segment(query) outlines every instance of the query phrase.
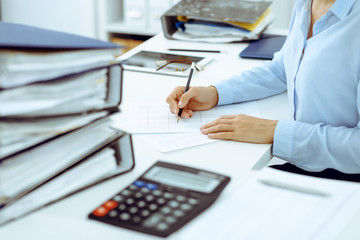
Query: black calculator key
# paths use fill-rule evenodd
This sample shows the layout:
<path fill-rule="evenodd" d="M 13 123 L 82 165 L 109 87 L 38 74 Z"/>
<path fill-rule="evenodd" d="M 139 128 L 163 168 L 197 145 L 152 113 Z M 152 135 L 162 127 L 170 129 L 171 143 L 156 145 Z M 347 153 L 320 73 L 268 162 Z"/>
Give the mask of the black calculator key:
<path fill-rule="evenodd" d="M 145 218 L 149 216 L 150 215 L 150 211 L 146 209 L 146 210 L 141 211 L 140 215 Z"/>
<path fill-rule="evenodd" d="M 178 208 L 180 204 L 178 204 L 180 203 L 174 200 L 172 200 L 167 204 L 171 207 L 174 208 Z"/>
<path fill-rule="evenodd" d="M 118 208 L 119 211 L 123 211 L 126 210 L 127 207 L 126 204 L 123 203 L 119 205 Z"/>
<path fill-rule="evenodd" d="M 172 212 L 172 209 L 170 207 L 166 206 L 162 208 L 161 209 L 160 211 L 164 214 L 168 214 Z"/>
<path fill-rule="evenodd" d="M 150 193 L 150 190 L 148 188 L 144 187 L 142 187 L 141 190 L 141 192 L 146 194 Z"/>
<path fill-rule="evenodd" d="M 162 205 L 166 203 L 166 200 L 164 198 L 160 197 L 161 198 L 158 198 L 156 202 L 160 205 Z"/>
<path fill-rule="evenodd" d="M 156 226 L 157 231 L 158 230 L 161 231 L 165 231 L 169 229 L 169 225 L 163 222 L 162 222 L 160 223 Z"/>
<path fill-rule="evenodd" d="M 162 219 L 162 215 L 160 214 L 153 214 L 152 216 L 148 218 L 143 222 L 143 226 L 148 228 L 152 228 L 156 226 Z"/>
<path fill-rule="evenodd" d="M 184 216 L 185 214 L 183 211 L 179 210 L 175 210 L 173 213 L 174 216 L 178 218 L 180 218 Z"/>
<path fill-rule="evenodd" d="M 122 202 L 124 199 L 124 197 L 120 195 L 115 195 L 117 196 L 113 197 L 113 200 L 117 202 Z"/>
<path fill-rule="evenodd" d="M 118 211 L 114 210 L 113 210 L 109 212 L 108 216 L 112 218 L 119 216 L 118 215 Z"/>
<path fill-rule="evenodd" d="M 153 191 L 153 195 L 156 196 L 160 196 L 164 193 L 160 190 L 157 189 Z"/>
<path fill-rule="evenodd" d="M 133 196 L 135 199 L 139 199 L 145 196 L 140 192 L 136 192 Z"/>
<path fill-rule="evenodd" d="M 166 191 L 163 195 L 164 198 L 169 199 L 173 198 L 174 196 L 174 194 L 167 192 Z"/>
<path fill-rule="evenodd" d="M 156 211 L 158 209 L 158 205 L 153 203 L 149 205 L 149 210 L 154 211 Z"/>
<path fill-rule="evenodd" d="M 171 216 L 167 216 L 164 218 L 165 222 L 167 222 L 169 224 L 173 224 L 177 222 L 177 219 L 175 217 Z"/>
<path fill-rule="evenodd" d="M 189 198 L 188 201 L 191 205 L 197 205 L 198 204 L 198 200 L 194 198 Z"/>
<path fill-rule="evenodd" d="M 193 208 L 190 204 L 184 203 L 185 204 L 181 204 L 180 209 L 184 211 L 189 211 L 193 209 Z"/>
<path fill-rule="evenodd" d="M 146 206 L 146 202 L 144 201 L 139 201 L 138 200 L 137 205 L 139 208 L 144 208 Z"/>
<path fill-rule="evenodd" d="M 119 217 L 121 219 L 119 220 L 126 221 L 130 220 L 131 216 L 129 213 L 124 212 L 122 213 L 121 213 Z"/>
<path fill-rule="evenodd" d="M 141 223 L 142 219 L 142 218 L 138 216 L 135 216 L 131 219 L 131 223 L 136 225 Z"/>
<path fill-rule="evenodd" d="M 176 198 L 177 201 L 182 202 L 186 201 L 187 199 L 188 198 L 182 195 L 177 195 Z"/>
<path fill-rule="evenodd" d="M 151 202 L 155 200 L 155 197 L 152 195 L 147 195 L 145 198 L 145 199 L 147 202 Z"/>
<path fill-rule="evenodd" d="M 134 206 L 135 207 L 131 207 L 129 210 L 130 215 L 131 214 L 135 214 L 140 210 L 138 208 Z"/>

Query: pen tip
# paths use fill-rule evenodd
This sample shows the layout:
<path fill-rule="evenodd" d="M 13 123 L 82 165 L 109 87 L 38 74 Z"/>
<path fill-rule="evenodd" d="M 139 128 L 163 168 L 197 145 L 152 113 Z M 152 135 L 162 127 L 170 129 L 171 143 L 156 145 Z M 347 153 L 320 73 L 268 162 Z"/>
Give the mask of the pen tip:
<path fill-rule="evenodd" d="M 177 124 L 179 122 L 180 118 L 181 117 L 177 117 Z"/>

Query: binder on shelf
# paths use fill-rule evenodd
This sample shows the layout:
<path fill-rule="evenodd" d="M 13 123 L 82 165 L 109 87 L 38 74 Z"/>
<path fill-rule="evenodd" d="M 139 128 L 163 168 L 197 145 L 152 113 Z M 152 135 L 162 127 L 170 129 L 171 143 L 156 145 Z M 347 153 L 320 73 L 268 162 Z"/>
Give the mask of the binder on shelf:
<path fill-rule="evenodd" d="M 1 163 L 0 174 L 0 225 L 10 220 L 39 208 L 113 177 L 131 171 L 135 164 L 131 136 L 125 132 L 119 131 L 110 127 L 111 120 L 103 119 L 35 148 L 7 159 Z"/>
<path fill-rule="evenodd" d="M 274 17 L 269 8 L 271 2 L 267 1 L 232 1 L 212 0 L 183 0 L 166 12 L 161 18 L 163 30 L 165 37 L 172 39 L 208 42 L 230 42 L 257 39 L 272 21 Z"/>
<path fill-rule="evenodd" d="M 115 57 L 121 53 L 122 46 L 116 44 L 76 35 L 19 24 L 0 22 L 0 89 L 10 88 L 34 82 L 47 80 L 101 66 L 108 65 Z"/>

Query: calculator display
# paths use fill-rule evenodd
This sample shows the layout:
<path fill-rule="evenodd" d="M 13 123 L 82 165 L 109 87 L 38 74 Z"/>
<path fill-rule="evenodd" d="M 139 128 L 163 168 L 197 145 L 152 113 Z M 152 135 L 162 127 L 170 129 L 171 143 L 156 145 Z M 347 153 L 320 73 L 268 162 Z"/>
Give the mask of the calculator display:
<path fill-rule="evenodd" d="M 220 181 L 219 179 L 208 177 L 210 176 L 205 176 L 177 170 L 156 166 L 151 169 L 144 177 L 147 179 L 159 182 L 165 184 L 186 189 L 197 191 L 201 192 L 210 193 L 219 185 Z"/>

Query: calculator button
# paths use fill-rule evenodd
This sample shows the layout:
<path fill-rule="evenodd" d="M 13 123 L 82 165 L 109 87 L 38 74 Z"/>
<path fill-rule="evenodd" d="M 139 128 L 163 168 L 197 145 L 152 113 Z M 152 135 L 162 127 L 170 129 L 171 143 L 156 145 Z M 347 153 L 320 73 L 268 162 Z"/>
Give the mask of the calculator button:
<path fill-rule="evenodd" d="M 180 209 L 186 211 L 190 211 L 193 207 L 190 205 L 186 203 L 182 204 L 181 203 Z"/>
<path fill-rule="evenodd" d="M 168 224 L 167 224 L 163 222 L 159 223 L 156 228 L 156 229 L 160 231 L 165 231 L 169 228 Z"/>
<path fill-rule="evenodd" d="M 120 193 L 124 196 L 130 196 L 132 193 L 133 192 L 127 189 L 124 190 Z"/>
<path fill-rule="evenodd" d="M 147 219 L 143 222 L 143 226 L 146 227 L 151 228 L 158 224 L 162 218 L 163 217 L 159 214 L 153 214 L 152 216 Z"/>
<path fill-rule="evenodd" d="M 128 198 L 128 200 L 127 198 L 125 202 L 129 205 L 131 205 L 136 201 L 132 198 Z"/>
<path fill-rule="evenodd" d="M 126 208 L 127 207 L 126 204 L 123 203 L 119 205 L 118 208 L 119 211 L 124 211 Z"/>
<path fill-rule="evenodd" d="M 139 199 L 143 197 L 144 196 L 141 192 L 137 192 L 132 196 L 136 199 Z"/>
<path fill-rule="evenodd" d="M 138 187 L 137 186 L 133 184 L 134 185 L 131 185 L 128 187 L 129 189 L 134 191 L 138 189 Z"/>
<path fill-rule="evenodd" d="M 134 216 L 131 220 L 132 223 L 135 224 L 139 224 L 142 220 L 142 218 L 138 216 Z"/>
<path fill-rule="evenodd" d="M 141 212 L 141 216 L 145 218 L 149 216 L 150 215 L 150 211 L 148 210 L 144 210 Z"/>
<path fill-rule="evenodd" d="M 179 207 L 179 203 L 177 201 L 173 200 L 171 200 L 168 204 L 170 207 L 175 208 Z"/>
<path fill-rule="evenodd" d="M 175 210 L 173 213 L 174 216 L 180 218 L 178 217 L 183 217 L 185 215 L 183 211 L 179 210 Z"/>
<path fill-rule="evenodd" d="M 124 197 L 120 195 L 116 195 L 113 199 L 114 201 L 119 202 L 123 201 L 124 199 Z"/>
<path fill-rule="evenodd" d="M 120 214 L 119 218 L 124 221 L 128 221 L 131 217 L 131 215 L 127 213 L 124 213 Z"/>
<path fill-rule="evenodd" d="M 160 196 L 164 193 L 160 190 L 157 189 L 153 191 L 153 195 L 158 196 Z"/>
<path fill-rule="evenodd" d="M 106 202 L 102 205 L 109 210 L 113 209 L 114 208 L 118 205 L 116 201 L 110 200 Z"/>
<path fill-rule="evenodd" d="M 160 211 L 165 214 L 168 214 L 172 211 L 170 207 L 164 206 L 166 207 L 161 208 L 161 210 Z"/>
<path fill-rule="evenodd" d="M 134 214 L 136 214 L 138 212 L 138 208 L 136 207 L 132 207 L 129 209 L 129 213 Z"/>
<path fill-rule="evenodd" d="M 186 197 L 182 195 L 178 195 L 177 197 L 176 195 L 176 200 L 180 202 L 184 202 L 187 198 Z"/>
<path fill-rule="evenodd" d="M 140 188 L 145 186 L 145 182 L 138 180 L 134 182 L 133 185 L 134 185 Z"/>
<path fill-rule="evenodd" d="M 158 187 L 156 184 L 148 183 L 147 182 L 146 187 L 151 190 L 156 190 Z"/>
<path fill-rule="evenodd" d="M 150 192 L 150 190 L 148 188 L 144 187 L 142 187 L 141 190 L 141 192 L 146 194 Z"/>
<path fill-rule="evenodd" d="M 146 206 L 146 202 L 144 201 L 139 201 L 138 203 L 137 201 L 137 206 L 140 208 L 142 208 Z"/>
<path fill-rule="evenodd" d="M 149 210 L 154 211 L 158 209 L 158 205 L 157 205 L 153 203 L 149 205 Z"/>
<path fill-rule="evenodd" d="M 177 220 L 175 220 L 177 219 L 171 216 L 167 216 L 166 218 L 165 216 L 165 221 L 170 224 L 172 224 L 176 223 Z"/>
<path fill-rule="evenodd" d="M 161 205 L 165 204 L 166 200 L 163 198 L 158 198 L 157 201 L 158 204 Z"/>
<path fill-rule="evenodd" d="M 172 193 L 166 192 L 162 195 L 167 199 L 169 199 L 173 198 L 174 195 Z"/>
<path fill-rule="evenodd" d="M 118 216 L 118 212 L 115 210 L 111 210 L 113 211 L 110 211 L 108 215 L 113 218 Z"/>
<path fill-rule="evenodd" d="M 109 210 L 106 208 L 102 206 L 98 208 L 93 211 L 93 215 L 98 216 L 96 217 L 101 217 L 105 216 L 108 212 Z"/>
<path fill-rule="evenodd" d="M 198 204 L 198 200 L 194 198 L 189 198 L 188 201 L 191 205 L 194 205 Z"/>
<path fill-rule="evenodd" d="M 147 195 L 145 198 L 145 199 L 147 202 L 151 202 L 155 199 L 154 196 L 150 195 Z"/>

